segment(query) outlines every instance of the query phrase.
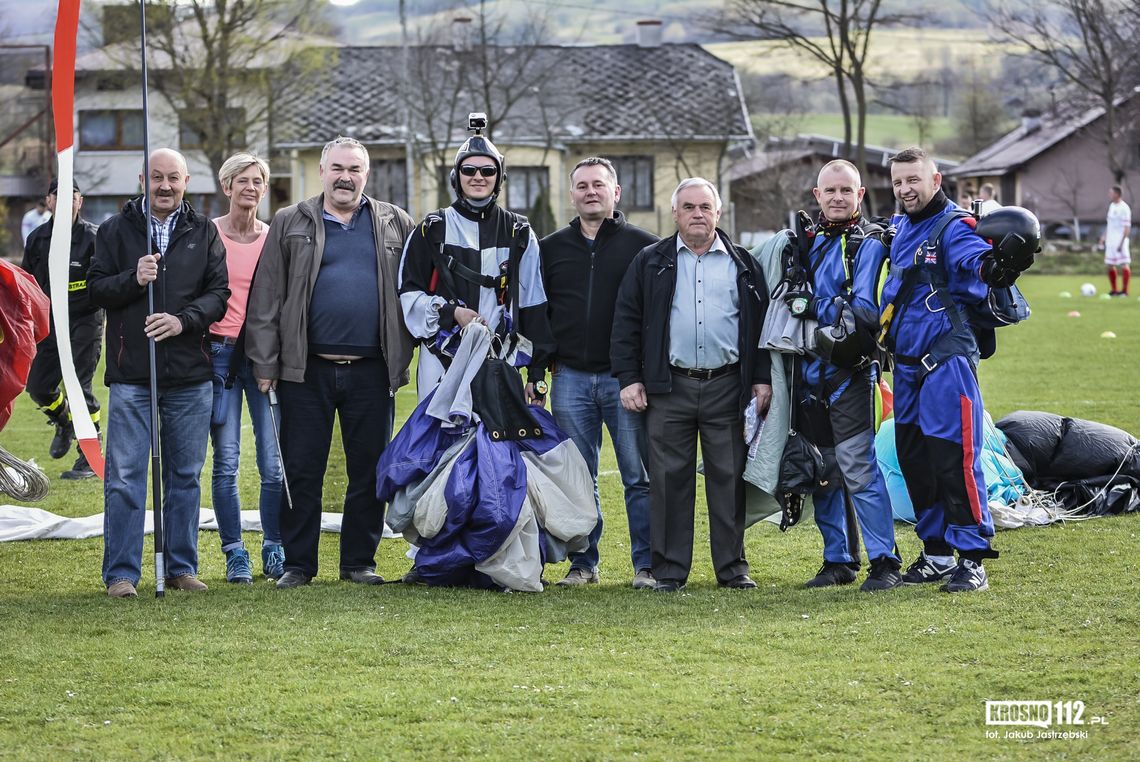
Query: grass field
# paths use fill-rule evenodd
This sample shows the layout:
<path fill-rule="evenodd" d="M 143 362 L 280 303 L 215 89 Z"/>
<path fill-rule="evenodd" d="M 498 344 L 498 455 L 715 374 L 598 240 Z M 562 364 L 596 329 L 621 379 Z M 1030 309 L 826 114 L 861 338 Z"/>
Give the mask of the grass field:
<path fill-rule="evenodd" d="M 539 758 L 762 759 L 781 756 L 883 759 L 1127 759 L 1139 754 L 1140 693 L 1136 627 L 1140 605 L 1137 553 L 1140 518 L 1134 515 L 998 534 L 987 593 L 955 596 L 913 587 L 871 597 L 851 587 L 816 592 L 800 588 L 819 564 L 820 538 L 810 524 L 782 535 L 768 523 L 748 531 L 747 550 L 760 589 L 749 594 L 716 589 L 705 543 L 698 540 L 693 578 L 681 596 L 633 592 L 618 478 L 607 446 L 602 491 L 607 523 L 601 585 L 529 595 L 389 586 L 365 588 L 335 581 L 337 537 L 322 538 L 322 576 L 310 587 L 279 593 L 261 580 L 252 587 L 227 586 L 216 534 L 201 533 L 201 574 L 212 590 L 199 596 L 174 592 L 155 602 L 148 541 L 139 600 L 110 601 L 100 583 L 101 540 L 0 544 L 0 757 L 27 759 L 240 759 Z M 1026 407 L 1091 418 L 1140 432 L 1135 375 L 1140 351 L 1140 300 L 1061 299 L 1062 289 L 1076 293 L 1083 276 L 1027 276 L 1022 282 L 1035 311 L 1029 323 L 1002 331 L 999 354 L 981 367 L 982 386 L 993 417 Z M 984 725 L 984 700 L 1084 701 L 1087 737 L 1070 740 L 1006 739 L 1005 728 Z M 49 430 L 25 397 L 0 442 L 13 453 L 45 462 Z M 101 511 L 101 486 L 55 482 L 42 507 L 71 517 Z M 378 571 L 392 578 L 407 569 L 401 541 L 383 541 Z M 325 510 L 335 510 L 344 485 L 340 461 L 329 470 Z M 918 552 L 912 529 L 899 524 L 899 543 L 907 562 Z M 241 483 L 246 506 L 253 505 L 255 481 L 250 463 Z M 415 397 L 404 393 L 399 402 L 405 416 Z M 547 570 L 549 579 L 561 578 L 565 566 Z"/>
<path fill-rule="evenodd" d="M 924 142 L 919 139 L 919 133 L 913 118 L 897 114 L 868 114 L 866 122 L 866 144 L 886 148 L 901 148 L 913 145 L 933 145 L 954 137 L 954 121 L 948 117 L 938 117 L 932 118 L 929 132 Z M 842 139 L 843 131 L 843 118 L 841 114 L 817 113 L 805 113 L 795 128 L 798 133 L 820 135 Z"/>

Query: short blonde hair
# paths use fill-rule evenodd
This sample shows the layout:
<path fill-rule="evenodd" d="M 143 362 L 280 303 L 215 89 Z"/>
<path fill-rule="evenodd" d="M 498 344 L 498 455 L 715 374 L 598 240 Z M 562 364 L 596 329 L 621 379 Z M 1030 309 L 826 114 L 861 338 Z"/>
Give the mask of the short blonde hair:
<path fill-rule="evenodd" d="M 224 161 L 218 172 L 218 179 L 224 189 L 229 190 L 235 178 L 252 166 L 257 166 L 265 183 L 268 184 L 270 176 L 270 168 L 266 161 L 251 153 L 245 152 L 238 152 Z"/>

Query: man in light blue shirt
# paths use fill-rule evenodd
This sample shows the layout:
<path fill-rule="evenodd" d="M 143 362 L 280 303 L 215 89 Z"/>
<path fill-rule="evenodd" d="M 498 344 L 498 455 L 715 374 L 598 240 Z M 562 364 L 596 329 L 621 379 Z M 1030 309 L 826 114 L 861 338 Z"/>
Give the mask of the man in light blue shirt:
<path fill-rule="evenodd" d="M 754 589 L 743 547 L 745 502 L 742 475 L 745 457 L 742 414 L 748 404 L 765 414 L 771 397 L 769 354 L 758 350 L 758 338 L 766 309 L 768 287 L 747 251 L 735 245 L 717 226 L 722 202 L 714 184 L 700 177 L 682 181 L 673 195 L 673 215 L 679 233 L 642 250 L 630 265 L 619 292 L 611 341 L 611 367 L 621 386 L 620 399 L 625 410 L 646 413 L 650 491 L 650 547 L 656 590 L 669 593 L 683 588 L 691 570 L 694 529 L 697 439 L 704 453 L 710 542 L 716 579 L 721 588 Z"/>

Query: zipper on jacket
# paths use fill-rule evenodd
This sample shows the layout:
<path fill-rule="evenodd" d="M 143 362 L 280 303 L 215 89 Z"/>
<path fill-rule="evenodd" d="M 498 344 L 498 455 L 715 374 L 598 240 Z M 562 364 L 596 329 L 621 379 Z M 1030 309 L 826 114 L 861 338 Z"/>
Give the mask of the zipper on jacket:
<path fill-rule="evenodd" d="M 589 271 L 588 275 L 586 301 L 585 331 L 585 335 L 583 343 L 583 359 L 588 363 L 590 358 L 589 349 L 589 340 L 591 333 L 590 327 L 592 322 L 592 293 L 595 275 L 595 260 L 598 244 L 595 238 L 594 246 L 590 248 Z"/>

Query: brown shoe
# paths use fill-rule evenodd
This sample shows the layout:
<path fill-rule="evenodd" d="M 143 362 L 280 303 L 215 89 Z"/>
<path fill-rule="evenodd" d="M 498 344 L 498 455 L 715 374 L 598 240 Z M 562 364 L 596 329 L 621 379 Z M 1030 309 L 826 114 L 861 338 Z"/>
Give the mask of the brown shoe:
<path fill-rule="evenodd" d="M 107 596 L 114 598 L 137 598 L 137 593 L 135 586 L 127 580 L 118 580 L 107 587 Z"/>
<path fill-rule="evenodd" d="M 205 591 L 208 589 L 207 585 L 199 580 L 194 575 L 188 574 L 166 578 L 166 587 L 173 589 L 187 591 Z"/>

